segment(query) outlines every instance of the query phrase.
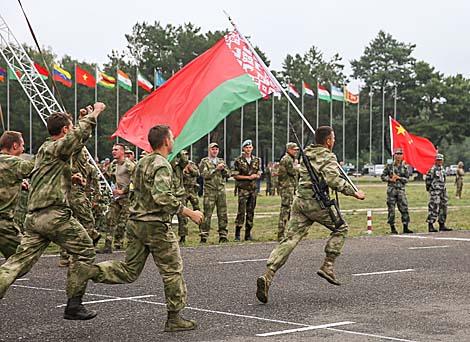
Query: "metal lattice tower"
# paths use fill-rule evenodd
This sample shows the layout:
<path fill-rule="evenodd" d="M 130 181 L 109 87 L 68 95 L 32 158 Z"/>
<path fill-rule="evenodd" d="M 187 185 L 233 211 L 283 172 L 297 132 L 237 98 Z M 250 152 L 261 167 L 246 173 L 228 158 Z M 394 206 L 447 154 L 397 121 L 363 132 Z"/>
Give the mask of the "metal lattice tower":
<path fill-rule="evenodd" d="M 18 81 L 29 100 L 45 125 L 50 114 L 57 112 L 64 112 L 65 110 L 60 105 L 44 80 L 42 79 L 33 62 L 21 44 L 17 40 L 1 15 L 0 15 L 0 53 L 6 62 L 9 69 L 16 73 L 21 72 L 20 76 L 17 75 Z M 105 187 L 108 191 L 112 193 L 111 187 L 96 164 L 90 152 L 87 150 L 88 157 L 97 170 L 100 176 L 100 184 Z"/>

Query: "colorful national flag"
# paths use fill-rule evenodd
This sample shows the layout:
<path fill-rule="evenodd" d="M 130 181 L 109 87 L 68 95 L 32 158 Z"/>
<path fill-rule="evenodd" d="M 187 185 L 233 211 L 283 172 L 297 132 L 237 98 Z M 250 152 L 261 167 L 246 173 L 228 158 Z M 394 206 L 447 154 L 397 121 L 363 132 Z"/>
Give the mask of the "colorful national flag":
<path fill-rule="evenodd" d="M 331 96 L 332 100 L 339 101 L 343 102 L 344 100 L 344 94 L 342 89 L 338 87 L 331 85 Z"/>
<path fill-rule="evenodd" d="M 8 79 L 11 80 L 19 81 L 22 75 L 20 71 L 18 70 L 15 71 L 15 73 L 12 69 L 8 68 L 7 75 L 8 75 Z"/>
<path fill-rule="evenodd" d="M 122 88 L 129 91 L 132 91 L 132 82 L 130 78 L 126 73 L 121 70 L 118 69 L 117 72 L 117 84 Z"/>
<path fill-rule="evenodd" d="M 72 87 L 72 77 L 70 73 L 54 63 L 53 68 L 53 79 L 58 82 L 68 87 Z"/>
<path fill-rule="evenodd" d="M 210 132 L 226 117 L 233 111 L 248 103 L 252 102 L 274 92 L 281 92 L 277 82 L 250 48 L 244 38 L 235 31 L 227 34 L 211 48 L 190 62 L 167 81 L 150 94 L 142 101 L 129 110 L 120 121 L 118 128 L 113 137 L 118 136 L 147 151 L 151 150 L 147 137 L 150 128 L 158 124 L 169 124 L 175 136 L 172 156 Z"/>
<path fill-rule="evenodd" d="M 399 122 L 390 117 L 390 135 L 393 149 L 400 148 L 403 150 L 403 157 L 404 161 L 411 165 L 421 173 L 425 175 L 434 164 L 437 151 L 433 144 L 428 139 L 410 134 L 406 130 Z"/>
<path fill-rule="evenodd" d="M 116 83 L 116 79 L 115 78 L 104 73 L 99 71 L 97 75 L 97 84 L 104 87 L 108 89 L 114 89 Z"/>
<path fill-rule="evenodd" d="M 140 72 L 138 72 L 137 75 L 137 82 L 138 86 L 142 88 L 148 92 L 151 92 L 153 89 L 153 87 L 152 83 L 142 76 Z"/>
<path fill-rule="evenodd" d="M 327 89 L 319 84 L 317 86 L 318 97 L 321 101 L 322 100 L 330 102 L 331 100 L 330 94 Z"/>
<path fill-rule="evenodd" d="M 39 74 L 42 79 L 47 80 L 49 78 L 49 74 L 48 70 L 44 67 L 40 65 L 41 64 L 35 62 L 34 65 Z"/>
<path fill-rule="evenodd" d="M 164 84 L 167 81 L 164 78 L 162 73 L 161 70 L 157 69 L 156 71 L 155 69 L 155 79 L 154 77 L 155 83 L 155 88 L 156 88 Z"/>
<path fill-rule="evenodd" d="M 7 74 L 6 70 L 4 68 L 0 67 L 0 82 L 4 82 L 5 78 L 6 78 Z"/>
<path fill-rule="evenodd" d="M 302 92 L 305 96 L 306 95 L 314 97 L 314 93 L 312 89 L 309 84 L 303 81 L 302 84 Z"/>
<path fill-rule="evenodd" d="M 352 104 L 358 104 L 359 102 L 359 94 L 355 94 L 351 92 L 346 88 L 345 89 L 344 96 L 346 101 Z"/>
<path fill-rule="evenodd" d="M 93 88 L 96 86 L 96 80 L 94 76 L 90 73 L 85 70 L 80 68 L 81 67 L 76 66 L 75 71 L 76 77 L 76 81 L 77 83 L 88 87 Z"/>
<path fill-rule="evenodd" d="M 295 86 L 289 83 L 288 86 L 288 91 L 290 95 L 291 93 L 294 97 L 299 98 L 300 96 L 300 95 L 298 91 L 295 87 Z"/>

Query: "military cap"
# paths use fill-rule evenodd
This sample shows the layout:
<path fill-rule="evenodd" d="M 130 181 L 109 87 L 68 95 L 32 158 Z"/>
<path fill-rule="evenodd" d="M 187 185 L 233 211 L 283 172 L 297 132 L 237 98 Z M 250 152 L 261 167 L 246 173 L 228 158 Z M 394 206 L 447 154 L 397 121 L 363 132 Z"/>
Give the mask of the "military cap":
<path fill-rule="evenodd" d="M 435 159 L 438 160 L 443 160 L 444 158 L 443 154 L 438 153 L 438 155 L 437 153 Z"/>
<path fill-rule="evenodd" d="M 183 155 L 189 155 L 189 152 L 186 150 L 180 150 L 182 151 L 178 154 Z"/>
<path fill-rule="evenodd" d="M 403 154 L 403 152 L 402 148 L 395 148 L 394 151 L 394 155 L 397 154 Z"/>
<path fill-rule="evenodd" d="M 242 149 L 243 148 L 247 146 L 252 145 L 252 140 L 250 139 L 246 139 L 248 140 L 243 141 L 242 145 Z"/>
<path fill-rule="evenodd" d="M 127 145 L 125 148 L 125 151 L 123 152 L 128 153 L 133 153 L 132 149 L 131 151 L 130 149 Z"/>
<path fill-rule="evenodd" d="M 286 144 L 286 149 L 299 149 L 298 145 L 296 145 L 298 144 L 294 142 L 290 142 Z"/>
<path fill-rule="evenodd" d="M 211 148 L 215 147 L 219 148 L 219 145 L 215 142 L 213 142 L 209 144 L 209 148 Z"/>

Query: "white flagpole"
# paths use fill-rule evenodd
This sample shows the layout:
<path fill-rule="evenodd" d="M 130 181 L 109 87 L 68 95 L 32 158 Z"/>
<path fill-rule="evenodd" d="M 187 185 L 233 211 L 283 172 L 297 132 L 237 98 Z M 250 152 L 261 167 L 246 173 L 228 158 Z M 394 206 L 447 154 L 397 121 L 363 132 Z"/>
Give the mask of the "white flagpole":
<path fill-rule="evenodd" d="M 95 68 L 95 104 L 98 100 L 98 79 L 99 81 L 98 74 L 98 70 L 96 66 Z M 98 121 L 97 124 L 95 126 L 95 158 L 98 158 Z"/>
<path fill-rule="evenodd" d="M 342 119 L 343 123 L 342 132 L 342 147 L 343 145 L 342 154 L 342 159 L 344 163 L 345 161 L 345 110 L 346 100 L 343 95 L 343 106 Z M 346 90 L 346 85 L 343 85 L 343 94 L 345 94 Z"/>
<path fill-rule="evenodd" d="M 360 139 L 359 138 L 360 112 L 360 86 L 358 89 L 358 95 L 357 112 L 357 116 L 356 135 L 356 173 L 359 172 L 359 143 Z"/>
<path fill-rule="evenodd" d="M 77 117 L 77 111 L 78 113 L 77 106 L 77 82 L 76 67 L 76 63 L 74 63 L 74 123 L 75 125 L 78 124 Z"/>
<path fill-rule="evenodd" d="M 116 129 L 117 129 L 119 122 L 119 79 L 118 72 L 116 72 Z M 119 136 L 116 136 L 116 142 L 119 143 Z M 119 63 L 117 66 L 117 71 L 119 71 Z"/>
<path fill-rule="evenodd" d="M 289 143 L 290 135 L 289 122 L 290 124 L 290 102 L 288 99 L 287 115 L 287 128 L 286 126 L 287 130 L 287 142 L 285 143 Z M 289 95 L 287 95 L 289 100 L 290 99 Z"/>
<path fill-rule="evenodd" d="M 10 76 L 10 71 L 8 68 L 7 73 L 7 130 L 10 130 Z"/>
<path fill-rule="evenodd" d="M 393 157 L 393 132 L 392 123 L 392 119 L 389 115 L 389 124 L 390 138 L 391 152 Z"/>
<path fill-rule="evenodd" d="M 316 128 L 320 127 L 319 126 L 319 110 L 320 106 L 319 97 L 319 93 L 318 88 L 319 90 L 319 83 L 317 78 L 317 90 L 316 107 Z"/>
<path fill-rule="evenodd" d="M 275 135 L 274 131 L 275 127 L 274 123 L 275 117 L 275 97 L 273 93 L 272 95 L 272 114 L 271 112 L 272 117 L 272 121 L 271 125 L 272 131 L 272 137 L 271 146 L 272 152 L 271 154 L 272 160 L 270 161 L 274 162 L 275 157 L 275 153 L 274 148 L 275 148 L 274 141 Z"/>
<path fill-rule="evenodd" d="M 302 119 L 301 126 L 301 141 L 302 145 L 301 148 L 303 148 L 304 144 L 304 123 Z M 305 115 L 304 112 L 304 85 L 302 80 L 302 93 L 301 110 L 304 115 Z"/>
<path fill-rule="evenodd" d="M 385 135 L 385 85 L 383 85 L 382 88 L 382 145 L 382 154 L 381 163 L 384 164 L 385 158 L 384 153 Z"/>
<path fill-rule="evenodd" d="M 372 126 L 373 114 L 372 116 L 373 110 L 372 106 L 373 104 L 373 95 L 372 86 L 370 86 L 370 90 L 369 97 L 370 95 L 369 112 L 369 163 L 371 166 L 372 162 Z"/>
<path fill-rule="evenodd" d="M 397 86 L 395 83 L 394 92 L 394 118 L 396 121 L 397 111 Z M 393 154 L 393 151 L 392 152 Z"/>
<path fill-rule="evenodd" d="M 330 104 L 330 127 L 333 127 L 333 103 L 332 90 L 332 86 L 330 82 L 330 95 L 331 99 Z"/>
<path fill-rule="evenodd" d="M 224 162 L 227 163 L 227 131 L 227 126 L 226 117 L 224 117 L 224 141 L 223 145 L 224 149 Z"/>
<path fill-rule="evenodd" d="M 256 146 L 255 144 L 256 154 L 258 156 L 260 156 L 259 147 L 259 143 L 258 139 L 259 135 L 258 127 L 259 113 L 259 107 L 258 98 L 255 103 L 255 138 Z"/>
<path fill-rule="evenodd" d="M 135 80 L 136 95 L 135 104 L 138 104 L 139 100 L 139 91 L 138 80 L 139 70 L 137 65 L 136 68 L 136 82 Z M 135 146 L 135 160 L 137 161 L 139 158 L 139 150 L 138 146 Z"/>
<path fill-rule="evenodd" d="M 29 114 L 29 153 L 32 154 L 32 129 L 33 131 L 32 124 L 32 113 L 33 109 L 32 102 L 30 102 Z"/>
<path fill-rule="evenodd" d="M 240 121 L 240 147 L 242 146 L 243 140 L 243 135 L 244 137 L 243 130 L 244 113 L 244 108 L 242 105 L 240 115 L 241 116 Z"/>

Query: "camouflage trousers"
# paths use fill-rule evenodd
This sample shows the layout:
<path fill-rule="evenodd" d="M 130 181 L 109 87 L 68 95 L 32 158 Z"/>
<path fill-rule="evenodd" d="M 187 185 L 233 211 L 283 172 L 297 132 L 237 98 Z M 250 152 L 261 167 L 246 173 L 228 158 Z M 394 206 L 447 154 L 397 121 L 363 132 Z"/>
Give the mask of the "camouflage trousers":
<path fill-rule="evenodd" d="M 15 221 L 16 220 L 5 218 L 0 217 L 0 253 L 7 259 L 16 252 L 17 247 L 20 243 L 22 235 L 18 226 Z"/>
<path fill-rule="evenodd" d="M 308 230 L 313 223 L 317 222 L 332 231 L 324 250 L 327 255 L 340 256 L 348 230 L 346 222 L 336 230 L 334 223 L 325 209 L 321 209 L 319 203 L 314 199 L 306 199 L 295 196 L 292 204 L 291 217 L 288 223 L 288 229 L 285 237 L 275 248 L 271 253 L 267 263 L 268 268 L 275 272 L 283 266 L 291 253 L 302 239 L 308 234 Z"/>
<path fill-rule="evenodd" d="M 193 209 L 194 210 L 200 210 L 199 201 L 199 199 L 196 192 L 194 191 L 188 190 L 186 194 L 186 203 L 190 202 Z"/>
<path fill-rule="evenodd" d="M 294 196 L 295 190 L 294 188 L 280 188 L 281 201 L 281 205 L 279 217 L 278 230 L 278 234 L 277 236 L 279 242 L 285 237 L 285 228 L 290 217 L 291 208 Z"/>
<path fill-rule="evenodd" d="M 461 198 L 462 194 L 463 186 L 463 179 L 459 179 L 455 181 L 456 189 L 456 197 Z"/>
<path fill-rule="evenodd" d="M 200 236 L 208 239 L 211 226 L 211 218 L 215 207 L 217 207 L 218 231 L 219 237 L 223 237 L 227 238 L 228 232 L 227 226 L 228 224 L 227 205 L 225 189 L 220 191 L 204 191 L 203 203 L 204 211 L 204 222 L 200 226 Z"/>
<path fill-rule="evenodd" d="M 25 190 L 21 190 L 15 210 L 15 213 L 14 220 L 22 233 L 24 230 L 24 226 L 23 228 L 25 217 L 26 217 L 28 200 L 29 192 Z"/>
<path fill-rule="evenodd" d="M 247 190 L 238 188 L 238 210 L 235 222 L 236 228 L 241 229 L 245 222 L 245 232 L 249 232 L 253 227 L 254 211 L 256 206 L 257 194 L 256 189 L 252 190 Z M 246 217 L 246 223 L 245 220 L 245 215 Z"/>
<path fill-rule="evenodd" d="M 178 226 L 178 236 L 182 237 L 183 236 L 187 236 L 189 232 L 188 231 L 188 218 L 180 213 L 181 214 L 177 214 Z M 188 198 L 186 197 L 182 197 L 184 198 L 179 198 L 184 206 L 187 206 Z"/>
<path fill-rule="evenodd" d="M 95 252 L 92 241 L 88 234 L 78 221 L 72 216 L 72 212 L 69 208 L 63 207 L 50 207 L 26 215 L 25 223 L 25 233 L 21 240 L 21 244 L 17 247 L 17 252 L 8 259 L 0 268 L 0 298 L 2 298 L 9 287 L 16 279 L 26 274 L 38 260 L 51 242 L 55 243 L 66 250 L 71 257 L 70 265 L 68 269 L 66 291 L 68 298 L 83 296 L 86 289 L 86 282 L 80 281 L 78 275 L 92 269 L 91 266 L 95 258 Z"/>
<path fill-rule="evenodd" d="M 112 243 L 114 238 L 114 245 L 121 248 L 124 238 L 126 229 L 126 225 L 128 220 L 129 214 L 129 207 L 130 203 L 129 199 L 126 197 L 114 200 L 110 203 L 106 219 L 107 223 L 106 239 L 107 243 Z"/>
<path fill-rule="evenodd" d="M 387 223 L 390 225 L 395 225 L 395 205 L 397 206 L 399 211 L 401 214 L 401 219 L 403 224 L 407 224 L 410 222 L 410 218 L 408 210 L 408 204 L 406 194 L 404 189 L 396 189 L 392 187 L 387 187 L 387 202 L 388 214 L 388 219 Z"/>
<path fill-rule="evenodd" d="M 439 223 L 445 223 L 447 216 L 447 207 L 448 199 L 447 192 L 444 188 L 443 190 L 431 190 L 430 195 L 428 207 L 428 212 L 427 223 L 434 223 L 437 219 Z"/>
<path fill-rule="evenodd" d="M 99 271 L 89 273 L 89 278 L 98 283 L 115 284 L 131 283 L 137 280 L 141 273 L 144 267 L 149 254 L 151 254 L 163 280 L 166 302 L 168 311 L 180 311 L 185 307 L 186 303 L 187 291 L 183 275 L 183 264 L 177 239 L 169 223 L 155 222 L 148 222 L 128 220 L 127 226 L 128 242 L 125 261 L 119 261 L 115 260 L 107 261 L 96 264 Z"/>

